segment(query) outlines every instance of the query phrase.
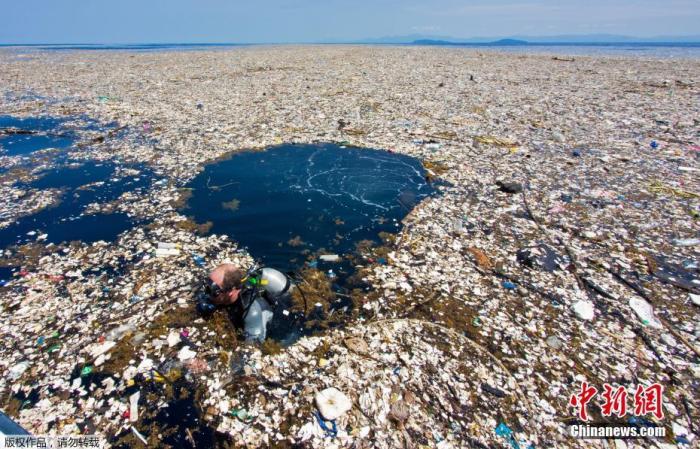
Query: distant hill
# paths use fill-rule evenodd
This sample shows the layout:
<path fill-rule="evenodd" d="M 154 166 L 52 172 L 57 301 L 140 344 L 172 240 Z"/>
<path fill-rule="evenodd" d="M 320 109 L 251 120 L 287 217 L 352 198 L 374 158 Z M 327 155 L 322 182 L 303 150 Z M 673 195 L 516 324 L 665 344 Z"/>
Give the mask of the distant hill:
<path fill-rule="evenodd" d="M 457 45 L 464 45 L 466 42 L 457 42 L 445 40 L 427 39 L 418 39 L 409 43 L 415 45 L 432 45 L 436 46 Z M 530 44 L 527 41 L 515 39 L 500 39 L 500 40 L 488 42 L 484 42 L 484 44 L 491 45 L 509 46 L 526 45 Z"/>
<path fill-rule="evenodd" d="M 461 38 L 446 36 L 411 34 L 400 36 L 389 36 L 377 38 L 371 38 L 352 41 L 329 41 L 325 43 L 390 44 L 439 45 L 479 44 L 500 45 L 518 45 L 555 43 L 570 44 L 581 44 L 590 43 L 595 44 L 606 43 L 610 44 L 621 43 L 693 43 L 700 42 L 700 35 L 674 36 L 634 37 L 630 36 L 607 34 L 567 35 L 537 36 L 523 36 L 519 35 L 502 37 L 479 37 Z"/>

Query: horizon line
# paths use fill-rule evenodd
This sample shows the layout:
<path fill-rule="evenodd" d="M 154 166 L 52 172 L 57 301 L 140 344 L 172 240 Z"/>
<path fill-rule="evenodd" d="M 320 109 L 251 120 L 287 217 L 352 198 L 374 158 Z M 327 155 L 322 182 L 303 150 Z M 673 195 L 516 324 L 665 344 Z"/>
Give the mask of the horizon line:
<path fill-rule="evenodd" d="M 369 44 L 374 45 L 409 44 L 419 41 L 431 41 L 458 44 L 490 44 L 505 40 L 515 40 L 530 44 L 635 44 L 639 43 L 654 44 L 700 43 L 700 39 L 696 36 L 687 36 L 691 40 L 683 41 L 679 40 L 675 41 L 649 40 L 655 38 L 639 38 L 639 40 L 619 40 L 579 41 L 557 40 L 546 41 L 542 40 L 534 41 L 529 41 L 524 38 L 510 37 L 485 39 L 477 38 L 451 38 L 423 37 L 403 42 L 380 42 L 381 39 L 389 39 L 393 37 L 369 38 L 354 40 L 304 41 L 234 42 L 179 42 L 175 41 L 151 42 L 146 41 L 138 42 L 64 42 L 0 43 L 0 46 L 18 46 L 112 46 L 121 45 L 125 46 L 146 45 L 183 45 L 187 46 L 208 45 L 218 45 L 222 46 L 231 45 L 315 45 Z M 686 36 L 662 36 L 675 39 L 681 38 Z M 587 35 L 579 35 L 584 38 Z M 577 37 L 573 35 L 566 37 Z M 631 37 L 627 39 L 636 39 Z M 537 37 L 541 39 L 545 37 Z"/>

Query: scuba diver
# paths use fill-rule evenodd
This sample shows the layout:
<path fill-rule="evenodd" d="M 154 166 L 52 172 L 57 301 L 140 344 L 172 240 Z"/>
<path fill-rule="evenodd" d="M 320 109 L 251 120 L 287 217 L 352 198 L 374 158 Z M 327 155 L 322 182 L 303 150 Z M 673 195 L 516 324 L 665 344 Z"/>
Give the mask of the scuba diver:
<path fill-rule="evenodd" d="M 204 315 L 212 313 L 219 307 L 232 306 L 232 311 L 238 323 L 244 330 L 244 335 L 247 342 L 264 341 L 267 334 L 267 326 L 274 315 L 274 309 L 278 302 L 288 295 L 294 285 L 288 276 L 275 269 L 269 268 L 262 268 L 255 264 L 245 272 L 233 264 L 226 263 L 216 267 L 205 281 L 204 287 L 197 296 L 197 310 Z"/>

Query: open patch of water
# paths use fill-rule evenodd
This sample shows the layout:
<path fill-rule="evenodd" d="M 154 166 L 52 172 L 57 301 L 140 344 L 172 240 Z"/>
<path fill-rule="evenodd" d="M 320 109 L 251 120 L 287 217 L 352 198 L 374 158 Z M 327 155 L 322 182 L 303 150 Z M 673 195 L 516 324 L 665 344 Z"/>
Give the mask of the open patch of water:
<path fill-rule="evenodd" d="M 437 192 L 426 180 L 424 167 L 417 159 L 387 151 L 338 146 L 334 144 L 282 145 L 262 151 L 245 151 L 208 165 L 189 185 L 193 193 L 183 212 L 199 223 L 212 222 L 211 232 L 228 235 L 248 249 L 251 255 L 263 265 L 287 272 L 313 267 L 323 271 L 337 293 L 354 269 L 349 257 L 355 252 L 358 243 L 368 241 L 381 242 L 380 233 L 397 233 L 400 229 L 401 221 L 417 203 Z M 268 336 L 286 346 L 308 331 L 302 323 L 321 319 L 322 309 L 311 299 L 305 317 L 287 313 L 289 304 L 282 304 L 285 314 L 276 312 L 268 328 Z M 341 296 L 329 305 L 330 310 L 347 310 L 352 303 Z"/>
<path fill-rule="evenodd" d="M 15 244 L 20 244 L 35 240 L 43 234 L 48 234 L 43 241 L 57 243 L 78 240 L 85 242 L 92 242 L 100 240 L 113 240 L 116 236 L 134 225 L 133 219 L 122 213 L 102 214 L 84 214 L 85 207 L 92 203 L 107 203 L 116 199 L 125 192 L 148 188 L 152 180 L 152 173 L 143 167 L 126 167 L 116 163 L 85 162 L 87 163 L 74 163 L 54 168 L 42 173 L 38 179 L 20 187 L 40 189 L 60 189 L 62 193 L 59 202 L 34 214 L 22 218 L 0 231 L 0 248 Z"/>
<path fill-rule="evenodd" d="M 6 285 L 13 278 L 14 274 L 17 269 L 16 267 L 8 266 L 0 266 L 0 287 L 2 287 Z"/>
<path fill-rule="evenodd" d="M 211 232 L 228 235 L 246 247 L 254 257 L 268 266 L 283 270 L 295 270 L 320 253 L 344 255 L 353 251 L 357 242 L 364 240 L 379 241 L 380 232 L 398 232 L 401 221 L 419 201 L 434 193 L 434 189 L 425 179 L 425 172 L 420 162 L 414 158 L 385 151 L 343 147 L 331 144 L 312 145 L 282 145 L 263 151 L 249 151 L 238 153 L 228 159 L 211 164 L 189 184 L 193 194 L 184 212 L 199 222 L 212 221 Z"/>
<path fill-rule="evenodd" d="M 0 116 L 0 153 L 11 156 L 28 154 L 39 150 L 51 148 L 61 149 L 69 147 L 75 142 L 76 136 L 69 130 L 62 128 L 66 120 L 51 117 L 39 118 L 17 118 L 10 116 Z"/>
<path fill-rule="evenodd" d="M 96 130 L 113 128 L 113 124 L 105 127 L 96 122 L 85 117 L 55 117 L 45 116 L 20 118 L 3 114 L 0 118 L 0 155 L 14 156 L 31 154 L 36 151 L 47 149 L 65 149 L 74 145 L 79 140 L 78 130 Z"/>

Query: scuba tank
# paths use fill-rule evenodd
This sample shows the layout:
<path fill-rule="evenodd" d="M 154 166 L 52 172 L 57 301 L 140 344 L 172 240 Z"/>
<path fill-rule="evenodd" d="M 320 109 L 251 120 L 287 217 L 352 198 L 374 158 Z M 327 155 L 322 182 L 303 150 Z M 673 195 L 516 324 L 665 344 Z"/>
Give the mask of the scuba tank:
<path fill-rule="evenodd" d="M 243 319 L 246 341 L 264 341 L 267 333 L 267 325 L 274 315 L 273 311 L 279 300 L 287 294 L 293 286 L 289 278 L 283 273 L 278 270 L 266 267 L 261 269 L 255 266 L 248 270 L 248 274 L 244 280 L 246 291 L 241 294 L 243 301 Z"/>
<path fill-rule="evenodd" d="M 292 286 L 290 279 L 283 273 L 275 269 L 266 267 L 261 269 L 256 270 L 251 273 L 244 279 L 244 283 L 258 288 L 268 302 L 274 305 L 276 301 L 288 292 Z"/>

